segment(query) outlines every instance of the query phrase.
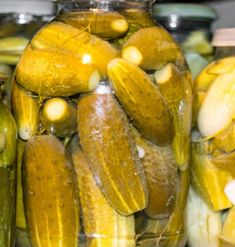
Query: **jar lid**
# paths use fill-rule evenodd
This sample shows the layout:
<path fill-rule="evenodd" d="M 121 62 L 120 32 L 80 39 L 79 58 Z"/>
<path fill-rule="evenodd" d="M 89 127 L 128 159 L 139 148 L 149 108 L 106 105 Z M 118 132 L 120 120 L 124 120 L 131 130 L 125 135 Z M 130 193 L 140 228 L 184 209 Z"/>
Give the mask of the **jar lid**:
<path fill-rule="evenodd" d="M 215 31 L 213 37 L 212 42 L 212 46 L 217 46 L 215 47 L 224 46 L 235 46 L 235 28 L 225 28 L 223 29 L 219 29 Z"/>
<path fill-rule="evenodd" d="M 181 3 L 177 4 L 171 3 L 167 3 L 169 4 L 154 4 L 153 7 L 153 15 L 156 17 L 168 17 L 172 15 L 174 15 L 189 18 L 202 18 L 211 20 L 215 20 L 217 17 L 217 12 L 212 8 L 206 5 L 200 4 L 185 4 Z"/>
<path fill-rule="evenodd" d="M 55 12 L 55 5 L 50 1 L 52 0 L 0 0 L 0 14 L 15 13 L 20 13 L 36 15 L 53 15 Z"/>

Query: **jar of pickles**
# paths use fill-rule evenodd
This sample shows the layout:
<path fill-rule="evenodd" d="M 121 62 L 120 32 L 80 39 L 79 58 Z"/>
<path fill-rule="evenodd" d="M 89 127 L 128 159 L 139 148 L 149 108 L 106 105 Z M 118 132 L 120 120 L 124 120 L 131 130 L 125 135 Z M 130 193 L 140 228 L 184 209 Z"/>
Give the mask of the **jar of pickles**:
<path fill-rule="evenodd" d="M 32 247 L 59 246 L 67 247 L 84 246 L 164 246 L 168 247 L 185 246 L 184 212 L 189 184 L 189 140 L 191 125 L 191 106 L 192 102 L 191 77 L 180 48 L 163 28 L 153 22 L 149 13 L 150 2 L 140 0 L 93 0 L 59 0 L 59 12 L 56 18 L 38 32 L 27 46 L 16 67 L 12 92 L 12 104 L 20 140 L 18 161 L 22 166 L 23 203 L 27 229 Z"/>
<path fill-rule="evenodd" d="M 2 90 L 4 103 L 5 103 L 10 107 L 11 76 L 15 66 L 19 59 L 19 58 L 28 42 L 36 32 L 36 31 L 53 17 L 55 13 L 55 7 L 50 0 L 0 0 L 0 27 L 1 25 L 0 34 L 0 71 L 8 75 L 9 79 L 3 86 Z"/>
<path fill-rule="evenodd" d="M 192 179 L 192 185 L 195 191 L 190 196 L 188 220 L 189 238 L 189 242 L 191 247 L 208 246 L 235 246 L 235 240 L 234 235 L 235 227 L 234 223 L 235 221 L 235 164 L 234 151 L 235 147 L 234 140 L 234 110 L 235 66 L 235 28 L 228 29 L 219 29 L 215 33 L 212 43 L 216 48 L 216 55 L 213 62 L 206 67 L 197 78 L 194 85 L 194 105 L 192 142 L 191 157 Z M 202 227 L 207 228 L 202 231 Z"/>

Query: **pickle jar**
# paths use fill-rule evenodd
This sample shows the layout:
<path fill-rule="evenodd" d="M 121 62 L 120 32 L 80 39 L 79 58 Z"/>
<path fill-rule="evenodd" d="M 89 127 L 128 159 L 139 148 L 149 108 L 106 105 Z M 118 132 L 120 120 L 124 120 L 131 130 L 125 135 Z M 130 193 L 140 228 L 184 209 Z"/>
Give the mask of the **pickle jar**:
<path fill-rule="evenodd" d="M 194 191 L 190 196 L 188 220 L 189 243 L 191 247 L 210 246 L 231 246 L 235 245 L 234 230 L 235 232 L 235 219 L 234 208 L 235 202 L 234 198 L 235 188 L 235 161 L 234 112 L 235 64 L 235 28 L 229 28 L 216 30 L 211 44 L 216 48 L 214 59 L 199 75 L 196 79 L 193 88 L 194 99 L 193 112 L 193 125 L 191 155 L 191 169 L 192 173 L 191 180 Z"/>
<path fill-rule="evenodd" d="M 217 12 L 211 7 L 205 4 L 185 3 L 164 3 L 160 4 L 155 4 L 153 8 L 153 17 L 164 27 L 172 34 L 176 41 L 180 43 L 184 51 L 185 56 L 190 67 L 194 79 L 198 75 L 205 66 L 210 62 L 213 57 L 214 53 L 213 47 L 211 46 L 212 30 L 211 31 L 213 22 L 217 19 Z"/>
<path fill-rule="evenodd" d="M 61 246 L 65 247 L 88 246 L 163 246 L 169 247 L 185 245 L 184 212 L 189 184 L 189 146 L 191 126 L 192 85 L 191 76 L 180 48 L 166 31 L 150 18 L 150 2 L 139 0 L 127 0 L 89 0 L 59 0 L 59 13 L 55 19 L 41 29 L 28 44 L 16 67 L 12 93 L 13 112 L 18 126 L 18 134 L 22 144 L 22 171 L 23 203 L 27 229 L 32 247 L 45 246 Z"/>
<path fill-rule="evenodd" d="M 8 75 L 9 79 L 4 85 L 2 89 L 4 104 L 5 102 L 9 107 L 10 105 L 11 75 L 17 62 L 25 47 L 34 34 L 46 23 L 54 17 L 55 11 L 55 5 L 52 4 L 50 0 L 0 0 L 0 27 L 1 25 L 0 34 L 0 71 Z"/>

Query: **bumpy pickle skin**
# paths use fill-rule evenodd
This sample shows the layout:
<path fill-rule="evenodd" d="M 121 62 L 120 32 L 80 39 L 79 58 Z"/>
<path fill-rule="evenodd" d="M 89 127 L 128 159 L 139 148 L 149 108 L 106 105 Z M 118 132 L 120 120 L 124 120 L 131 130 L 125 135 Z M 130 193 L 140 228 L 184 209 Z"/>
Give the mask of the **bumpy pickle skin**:
<path fill-rule="evenodd" d="M 78 102 L 78 131 L 81 145 L 87 158 L 92 172 L 97 184 L 114 209 L 123 215 L 129 215 L 145 208 L 148 202 L 148 195 L 143 168 L 138 156 L 136 147 L 132 135 L 127 117 L 112 94 L 108 93 L 91 93 L 80 98 Z"/>
<path fill-rule="evenodd" d="M 40 118 L 42 124 L 42 128 L 46 130 L 47 133 L 50 133 L 60 137 L 70 136 L 77 132 L 77 113 L 75 104 L 72 103 L 65 99 L 59 98 L 52 98 L 45 101 L 42 107 Z"/>
<path fill-rule="evenodd" d="M 84 226 L 85 235 L 87 240 L 87 247 L 135 247 L 134 216 L 122 216 L 114 209 L 111 206 L 96 184 L 83 151 L 78 147 L 78 142 L 76 147 L 75 144 L 72 149 L 72 155 L 77 175 L 78 184 L 82 214 L 82 218 Z"/>
<path fill-rule="evenodd" d="M 176 163 L 180 169 L 184 169 L 188 166 L 189 160 L 189 152 L 191 127 L 192 111 L 191 112 L 192 104 L 192 81 L 188 79 L 188 77 L 176 67 L 173 63 L 169 63 L 161 69 L 155 72 L 155 80 L 163 97 L 166 101 L 173 119 L 175 134 L 172 145 L 173 150 L 176 161 Z"/>
<path fill-rule="evenodd" d="M 129 26 L 127 21 L 124 16 L 115 11 L 111 12 L 99 11 L 89 11 L 85 12 L 76 12 L 64 13 L 59 16 L 59 20 L 63 22 L 79 29 L 87 31 L 105 40 L 109 40 L 116 39 L 124 35 L 128 30 Z"/>
<path fill-rule="evenodd" d="M 71 56 L 75 57 L 85 64 L 95 66 L 102 74 L 104 76 L 106 75 L 107 65 L 109 61 L 118 55 L 117 51 L 110 43 L 99 38 L 93 35 L 86 31 L 75 28 L 67 24 L 61 23 L 56 21 L 49 24 L 39 31 L 36 35 L 31 42 L 32 49 L 37 49 L 46 50 L 52 48 L 52 47 L 56 49 L 58 53 L 64 52 Z"/>
<path fill-rule="evenodd" d="M 174 41 L 172 37 L 163 29 L 157 26 L 152 26 L 154 27 L 149 27 L 143 28 L 132 34 L 129 39 L 124 43 L 122 51 L 122 57 L 128 61 L 139 66 L 145 70 L 151 70 L 158 69 L 170 62 L 175 62 L 180 64 L 184 64 L 184 59 L 181 51 L 178 45 Z"/>
<path fill-rule="evenodd" d="M 67 155 L 64 147 L 58 139 L 52 135 L 33 136 L 26 144 L 24 152 L 22 169 L 24 205 L 28 232 L 32 246 L 43 247 L 57 247 L 61 246 L 66 247 L 77 247 L 77 243 L 79 228 L 79 207 L 77 185 L 75 171 L 68 155 Z"/>
<path fill-rule="evenodd" d="M 178 174 L 177 167 L 175 163 L 174 156 L 170 146 L 162 147 L 157 146 L 143 138 L 136 130 L 134 134 L 136 143 L 138 148 L 142 149 L 144 153 L 141 160 L 144 168 L 147 184 L 149 192 L 149 202 L 147 207 L 144 211 L 150 218 L 157 219 L 169 218 L 174 209 L 177 194 L 179 187 L 179 179 Z"/>
<path fill-rule="evenodd" d="M 117 58 L 108 63 L 108 76 L 113 86 L 116 95 L 127 113 L 139 131 L 148 139 L 158 145 L 166 145 L 172 142 L 174 133 L 171 116 L 168 108 L 157 87 L 152 82 L 146 73 L 137 66 L 130 63 L 123 59 Z"/>
<path fill-rule="evenodd" d="M 67 51 L 61 51 L 57 48 L 54 47 L 46 49 L 39 49 L 28 46 L 21 57 L 16 69 L 16 81 L 27 90 L 31 91 L 41 96 L 68 96 L 92 90 L 99 82 L 101 78 L 97 68 L 89 64 L 83 64 L 81 60 L 71 53 Z"/>
<path fill-rule="evenodd" d="M 228 171 L 222 170 L 216 167 L 212 162 L 210 154 L 210 150 L 208 141 L 203 141 L 196 143 L 192 143 L 191 148 L 191 163 L 192 185 L 196 192 L 203 198 L 210 208 L 214 210 L 214 211 L 218 211 L 229 208 L 232 206 L 231 202 L 229 201 L 224 192 L 224 189 L 227 183 L 232 180 L 232 176 Z"/>
<path fill-rule="evenodd" d="M 17 125 L 19 137 L 23 140 L 29 140 L 32 136 L 36 135 L 38 131 L 39 120 L 38 118 L 40 105 L 39 107 L 39 99 L 35 98 L 30 91 L 26 91 L 15 81 L 13 81 L 12 90 L 12 108 L 15 120 Z"/>

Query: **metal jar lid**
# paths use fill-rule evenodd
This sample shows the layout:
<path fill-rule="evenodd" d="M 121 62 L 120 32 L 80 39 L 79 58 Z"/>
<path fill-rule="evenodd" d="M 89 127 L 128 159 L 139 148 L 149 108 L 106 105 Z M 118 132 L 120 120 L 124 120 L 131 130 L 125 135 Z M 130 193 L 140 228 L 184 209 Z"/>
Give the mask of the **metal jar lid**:
<path fill-rule="evenodd" d="M 235 46 L 235 28 L 226 28 L 222 29 L 217 29 L 214 33 L 212 41 L 212 45 L 216 47 L 222 47 L 231 46 Z"/>
<path fill-rule="evenodd" d="M 55 12 L 55 6 L 52 2 L 51 0 L 0 0 L 0 14 L 15 13 L 20 13 L 36 15 L 53 15 Z"/>
<path fill-rule="evenodd" d="M 156 3 L 153 7 L 153 16 L 156 17 L 166 18 L 172 15 L 182 17 L 182 18 L 197 19 L 197 18 L 202 19 L 215 20 L 217 17 L 217 12 L 212 8 L 208 6 L 203 4 L 179 3 L 168 3 L 164 4 L 160 3 Z"/>

